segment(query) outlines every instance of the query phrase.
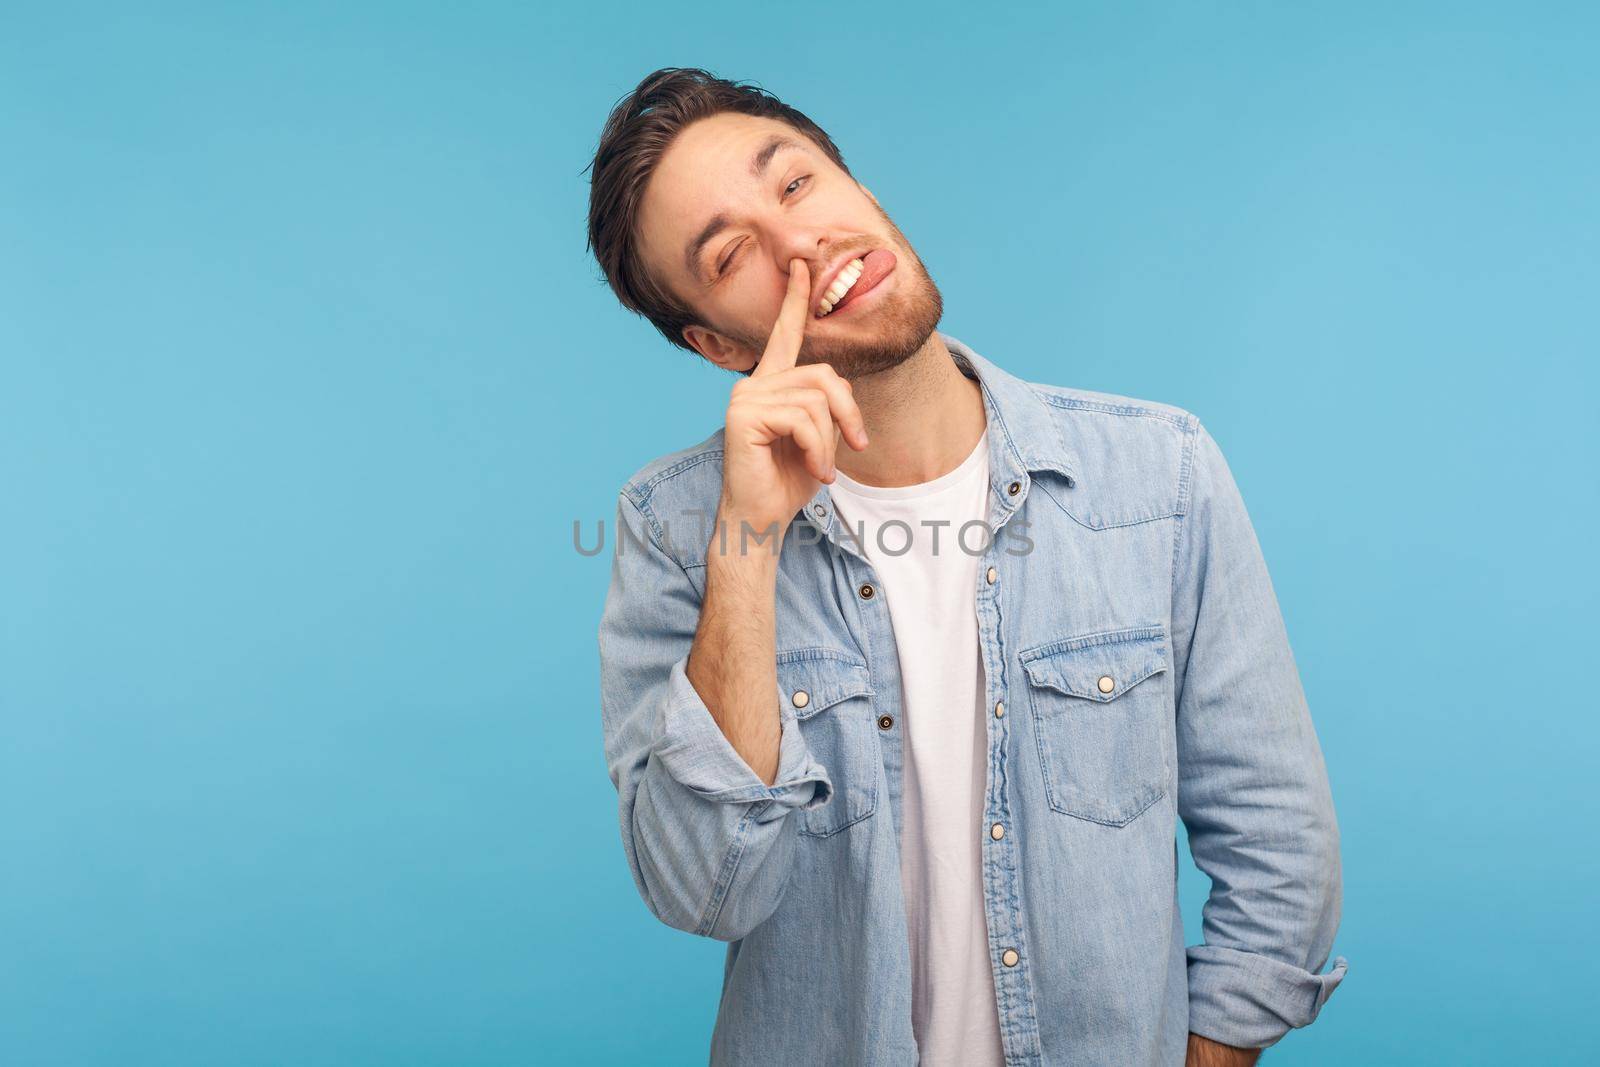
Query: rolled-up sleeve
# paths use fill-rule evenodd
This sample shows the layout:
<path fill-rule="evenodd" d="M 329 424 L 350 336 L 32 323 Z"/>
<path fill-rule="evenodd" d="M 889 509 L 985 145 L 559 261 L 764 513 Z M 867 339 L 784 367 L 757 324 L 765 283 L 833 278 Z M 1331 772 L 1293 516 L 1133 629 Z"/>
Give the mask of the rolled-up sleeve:
<path fill-rule="evenodd" d="M 1202 913 L 1204 943 L 1187 948 L 1190 1031 L 1238 1047 L 1265 1048 L 1291 1030 L 1312 1023 L 1347 971 L 1347 960 L 1338 956 L 1328 974 L 1319 973 L 1329 957 L 1343 906 L 1340 840 L 1327 773 L 1279 606 L 1257 538 L 1220 446 L 1192 416 L 1185 445 L 1190 451 L 1181 497 L 1186 500 L 1175 545 L 1173 624 L 1177 687 L 1178 806 L 1196 863 L 1212 882 Z"/>
<path fill-rule="evenodd" d="M 649 516 L 625 489 L 619 500 L 611 579 L 599 630 L 602 720 L 606 766 L 618 792 L 622 846 L 637 888 L 653 915 L 675 928 L 725 941 L 742 937 L 777 909 L 789 876 L 796 836 L 787 816 L 795 810 L 828 803 L 833 789 L 825 768 L 813 758 L 793 713 L 774 691 L 773 707 L 781 724 L 779 766 L 773 785 L 761 780 L 728 741 L 685 672 L 699 618 L 701 597 L 683 566 L 667 553 Z"/>

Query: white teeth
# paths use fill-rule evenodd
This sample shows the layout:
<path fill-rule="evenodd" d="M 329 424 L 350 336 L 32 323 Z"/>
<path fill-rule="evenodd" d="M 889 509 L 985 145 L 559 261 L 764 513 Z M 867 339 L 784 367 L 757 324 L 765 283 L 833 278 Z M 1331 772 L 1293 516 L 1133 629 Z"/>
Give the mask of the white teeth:
<path fill-rule="evenodd" d="M 858 258 L 850 261 L 824 293 L 817 307 L 817 313 L 819 317 L 828 315 L 850 290 L 864 271 L 864 262 Z"/>

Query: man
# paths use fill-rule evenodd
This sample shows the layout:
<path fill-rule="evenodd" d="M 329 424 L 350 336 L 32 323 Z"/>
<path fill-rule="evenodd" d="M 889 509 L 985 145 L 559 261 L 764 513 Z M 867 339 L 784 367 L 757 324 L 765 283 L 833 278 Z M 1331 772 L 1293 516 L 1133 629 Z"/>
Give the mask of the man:
<path fill-rule="evenodd" d="M 1311 1023 L 1346 971 L 1343 956 L 1323 975 L 1342 907 L 1339 839 L 1326 772 L 1268 573 L 1238 490 L 1217 444 L 1192 413 L 1163 403 L 1022 381 L 938 329 L 943 301 L 921 260 L 820 127 L 767 93 L 693 68 L 655 71 L 608 117 L 593 165 L 589 242 L 618 298 L 676 344 L 744 376 L 733 385 L 722 429 L 644 466 L 621 489 L 612 580 L 599 631 L 605 757 L 620 799 L 622 845 L 640 895 L 662 922 L 729 943 L 710 1059 L 735 1064 L 1249 1064 L 1290 1029 Z M 1202 945 L 1185 948 L 1176 888 L 1178 819 L 1211 881 Z"/>

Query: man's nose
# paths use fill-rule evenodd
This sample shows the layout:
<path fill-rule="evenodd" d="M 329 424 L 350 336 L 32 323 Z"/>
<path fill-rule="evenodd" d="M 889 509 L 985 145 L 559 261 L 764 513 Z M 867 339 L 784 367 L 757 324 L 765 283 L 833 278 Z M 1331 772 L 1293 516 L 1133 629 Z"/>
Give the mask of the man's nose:
<path fill-rule="evenodd" d="M 791 230 L 779 236 L 773 243 L 781 271 L 787 273 L 790 261 L 796 258 L 804 259 L 813 273 L 828 260 L 828 250 L 834 243 L 827 233 L 813 230 Z"/>

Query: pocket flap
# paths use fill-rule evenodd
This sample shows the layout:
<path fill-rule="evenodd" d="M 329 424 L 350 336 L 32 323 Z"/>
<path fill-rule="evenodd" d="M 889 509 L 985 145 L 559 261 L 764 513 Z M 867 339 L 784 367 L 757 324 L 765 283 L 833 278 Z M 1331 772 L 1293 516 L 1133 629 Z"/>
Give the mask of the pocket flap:
<path fill-rule="evenodd" d="M 1057 690 L 1068 695 L 1100 702 L 1111 701 L 1146 679 L 1166 669 L 1168 661 L 1164 630 L 1159 626 L 1146 626 L 1083 635 L 1063 639 L 1022 651 L 1018 656 L 1032 684 Z M 1111 679 L 1106 689 L 1102 689 L 1102 679 Z"/>
<path fill-rule="evenodd" d="M 864 661 L 842 651 L 825 648 L 805 648 L 778 653 L 776 666 L 781 705 L 792 711 L 798 720 L 804 720 L 846 699 L 872 695 L 869 672 Z"/>

